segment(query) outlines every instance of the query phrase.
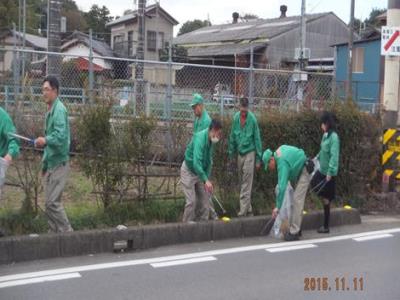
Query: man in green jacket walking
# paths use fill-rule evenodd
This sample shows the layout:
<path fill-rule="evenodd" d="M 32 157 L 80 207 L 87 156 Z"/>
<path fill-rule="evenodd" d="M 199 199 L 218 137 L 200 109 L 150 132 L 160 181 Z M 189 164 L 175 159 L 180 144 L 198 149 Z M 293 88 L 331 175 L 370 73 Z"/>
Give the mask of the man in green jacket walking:
<path fill-rule="evenodd" d="M 235 114 L 233 118 L 232 126 L 229 141 L 229 146 L 228 150 L 229 156 L 232 160 L 234 154 L 238 154 L 237 162 L 238 162 L 239 175 L 241 183 L 240 200 L 240 210 L 238 216 L 252 215 L 251 196 L 254 173 L 254 168 L 260 169 L 262 157 L 262 146 L 259 128 L 257 120 L 254 114 L 248 110 L 249 102 L 247 98 L 240 98 L 240 111 Z"/>
<path fill-rule="evenodd" d="M 275 153 L 268 149 L 263 153 L 263 160 L 265 167 L 272 171 L 277 169 L 278 175 L 278 195 L 276 199 L 276 206 L 273 210 L 272 217 L 276 218 L 282 205 L 287 186 L 289 181 L 290 181 L 293 187 L 297 181 L 294 193 L 294 201 L 289 223 L 289 231 L 285 236 L 285 241 L 291 241 L 298 240 L 301 233 L 302 214 L 304 206 L 304 202 L 311 179 L 312 170 L 307 170 L 306 163 L 307 159 L 303 150 L 293 146 L 283 145 L 277 149 Z"/>
<path fill-rule="evenodd" d="M 208 129 L 211 123 L 211 119 L 209 115 L 204 106 L 204 101 L 203 97 L 199 94 L 195 93 L 193 96 L 191 106 L 193 110 L 195 117 L 194 123 L 193 126 L 193 134 L 194 134 L 205 129 Z"/>
<path fill-rule="evenodd" d="M 4 109 L 0 107 L 0 155 L 9 165 L 18 155 L 20 150 L 19 143 L 16 138 L 9 135 L 9 133 L 15 133 L 16 131 L 15 127 L 12 120 L 8 114 Z M 5 235 L 0 228 L 0 237 Z M 0 185 L 0 198 L 1 200 L 2 187 Z"/>
<path fill-rule="evenodd" d="M 69 127 L 68 113 L 65 107 L 58 97 L 59 89 L 59 81 L 53 76 L 49 76 L 44 79 L 42 89 L 44 100 L 48 106 L 48 110 L 45 117 L 45 136 L 36 138 L 35 143 L 35 147 L 44 147 L 44 154 L 42 162 L 43 164 L 42 169 L 44 176 L 44 186 L 46 198 L 46 215 L 48 219 L 48 223 L 52 232 L 64 232 L 73 231 L 61 201 L 62 194 L 66 183 L 69 171 L 70 128 Z"/>
<path fill-rule="evenodd" d="M 214 146 L 220 139 L 222 126 L 220 122 L 213 119 L 208 129 L 203 130 L 195 134 L 194 135 L 185 152 L 185 159 L 181 168 L 181 182 L 183 191 L 185 195 L 186 201 L 183 217 L 183 222 L 191 222 L 195 221 L 195 211 L 196 203 L 200 208 L 200 221 L 206 221 L 209 217 L 209 200 L 210 196 L 213 192 L 213 185 L 210 180 L 212 164 L 212 158 Z"/>
<path fill-rule="evenodd" d="M 20 151 L 19 144 L 18 140 L 14 137 L 10 136 L 9 133 L 16 133 L 16 130 L 11 118 L 8 114 L 4 109 L 0 107 L 0 156 L 5 159 L 9 163 L 11 163 L 13 159 L 17 157 Z"/>

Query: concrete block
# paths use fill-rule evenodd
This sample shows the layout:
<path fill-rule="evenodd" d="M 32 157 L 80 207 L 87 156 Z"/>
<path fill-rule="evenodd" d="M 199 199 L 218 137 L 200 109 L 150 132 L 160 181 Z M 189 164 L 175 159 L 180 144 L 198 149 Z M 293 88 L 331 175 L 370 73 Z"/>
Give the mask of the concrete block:
<path fill-rule="evenodd" d="M 258 216 L 256 217 L 251 217 L 241 218 L 243 235 L 245 237 L 259 236 L 264 226 L 268 221 L 270 216 Z"/>
<path fill-rule="evenodd" d="M 101 253 L 111 249 L 107 243 L 108 240 L 106 234 L 101 230 L 93 230 L 91 231 L 82 231 L 78 232 L 64 233 L 59 235 L 60 241 L 60 256 L 70 256 L 90 254 Z"/>
<path fill-rule="evenodd" d="M 54 234 L 45 234 L 33 237 L 27 236 L 18 236 L 10 238 L 11 245 L 10 250 L 11 250 L 10 257 L 11 261 L 17 262 L 22 261 L 26 261 L 40 259 L 44 259 L 56 257 L 60 257 L 59 240 L 59 236 Z"/>
<path fill-rule="evenodd" d="M 13 261 L 12 254 L 12 243 L 11 238 L 1 238 L 0 241 L 0 264 L 5 264 L 10 263 Z"/>
<path fill-rule="evenodd" d="M 210 222 L 200 222 L 195 224 L 181 223 L 179 224 L 180 242 L 182 243 L 186 243 L 199 242 L 208 241 L 212 240 L 212 223 Z"/>
<path fill-rule="evenodd" d="M 243 236 L 242 223 L 241 219 L 230 219 L 232 220 L 228 222 L 218 221 L 214 221 L 210 224 L 212 224 L 212 239 L 215 240 L 219 240 L 233 238 L 239 238 Z"/>
<path fill-rule="evenodd" d="M 167 245 L 171 245 L 180 243 L 179 224 L 175 223 L 171 224 L 151 225 L 142 227 L 143 233 L 143 248 L 145 249 L 149 248 L 162 246 Z"/>
<path fill-rule="evenodd" d="M 352 225 L 357 224 L 361 224 L 361 218 L 360 214 L 358 210 L 354 209 L 346 210 L 348 209 L 339 208 L 341 209 L 335 209 L 331 210 L 331 215 L 330 222 L 331 226 Z"/>

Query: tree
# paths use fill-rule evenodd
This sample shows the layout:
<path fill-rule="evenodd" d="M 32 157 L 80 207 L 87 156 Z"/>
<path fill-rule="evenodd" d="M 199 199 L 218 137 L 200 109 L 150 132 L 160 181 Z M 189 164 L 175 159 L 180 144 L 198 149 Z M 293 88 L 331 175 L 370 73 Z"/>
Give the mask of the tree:
<path fill-rule="evenodd" d="M 87 24 L 82 11 L 79 10 L 74 0 L 64 0 L 63 3 L 61 11 L 61 16 L 62 16 L 66 17 L 67 21 L 67 32 L 72 32 L 76 30 L 81 31 L 86 31 L 87 29 Z"/>
<path fill-rule="evenodd" d="M 14 0 L 2 0 L 0 3 L 0 15 L 2 16 L 0 19 L 0 29 L 6 29 L 4 28 L 12 29 L 13 26 L 12 23 L 16 24 L 18 30 L 22 31 L 22 28 L 19 29 L 18 26 L 19 22 L 18 21 L 19 14 L 18 13 L 19 9 L 19 5 L 18 1 Z M 37 34 L 40 27 L 41 15 L 44 13 L 42 7 L 44 0 L 26 0 L 26 32 L 29 33 Z M 21 13 L 22 15 L 22 8 Z"/>
<path fill-rule="evenodd" d="M 379 22 L 376 19 L 376 17 L 385 12 L 386 12 L 386 9 L 382 8 L 382 9 L 377 8 L 373 8 L 368 18 L 367 18 L 363 21 L 360 19 L 355 18 L 354 23 L 354 27 L 353 27 L 356 32 L 359 32 L 361 26 L 366 28 L 371 27 L 377 27 L 379 26 Z"/>
<path fill-rule="evenodd" d="M 12 28 L 12 24 L 13 22 L 17 24 L 18 26 L 18 4 L 16 1 L 8 0 L 0 2 L 0 15 L 3 15 L 0 19 L 0 27 L 3 28 Z"/>
<path fill-rule="evenodd" d="M 245 21 L 246 21 L 246 22 L 250 20 L 259 19 L 259 17 L 255 14 L 249 13 L 244 14 L 241 18 L 241 19 Z"/>
<path fill-rule="evenodd" d="M 204 27 L 211 26 L 211 22 L 207 20 L 201 21 L 203 20 L 196 19 L 192 21 L 187 21 L 183 24 L 178 33 L 178 36 Z"/>
<path fill-rule="evenodd" d="M 95 37 L 100 38 L 106 40 L 109 44 L 110 40 L 111 32 L 109 28 L 105 28 L 107 23 L 113 20 L 113 18 L 110 14 L 109 9 L 105 6 L 100 7 L 95 4 L 91 8 L 88 12 L 83 15 L 89 28 L 93 30 Z"/>
<path fill-rule="evenodd" d="M 370 13 L 369 17 L 363 22 L 365 22 L 369 25 L 373 26 L 377 26 L 378 24 L 376 17 L 385 12 L 386 12 L 386 9 L 373 8 L 371 12 Z"/>

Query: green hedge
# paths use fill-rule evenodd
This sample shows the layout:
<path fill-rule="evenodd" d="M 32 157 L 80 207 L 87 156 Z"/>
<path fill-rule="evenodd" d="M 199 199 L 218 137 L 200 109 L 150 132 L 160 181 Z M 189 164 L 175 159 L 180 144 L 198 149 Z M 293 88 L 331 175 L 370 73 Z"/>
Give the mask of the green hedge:
<path fill-rule="evenodd" d="M 381 134 L 380 123 L 377 117 L 360 112 L 354 105 L 337 103 L 327 109 L 336 113 L 338 120 L 338 133 L 341 142 L 340 157 L 340 166 L 337 182 L 338 205 L 348 204 L 358 207 L 362 205 L 360 201 L 373 184 L 377 183 L 377 176 L 380 164 L 380 154 L 381 148 L 379 139 Z M 275 151 L 282 144 L 292 145 L 303 149 L 309 157 L 313 157 L 318 153 L 322 136 L 319 119 L 321 113 L 307 110 L 300 113 L 290 112 L 285 113 L 265 112 L 258 118 L 261 136 L 264 151 L 267 147 Z M 218 147 L 214 159 L 213 176 L 219 187 L 218 194 L 233 215 L 238 209 L 239 204 L 238 195 L 239 190 L 237 172 L 229 172 L 227 150 L 231 119 L 224 119 L 224 138 Z M 277 182 L 276 174 L 264 171 L 256 172 L 253 187 L 253 205 L 256 213 L 267 213 L 274 204 L 275 198 L 273 192 Z M 305 205 L 311 208 L 319 204 L 309 200 Z"/>
<path fill-rule="evenodd" d="M 80 161 L 82 168 L 102 192 L 131 182 L 126 183 L 117 171 L 123 171 L 130 168 L 136 169 L 140 167 L 138 159 L 145 158 L 149 161 L 151 149 L 150 144 L 153 140 L 149 137 L 154 125 L 152 120 L 144 118 L 136 119 L 129 122 L 121 122 L 115 136 L 109 122 L 110 116 L 108 107 L 101 107 L 97 110 L 90 110 L 80 118 L 81 125 L 79 135 L 81 143 L 78 148 L 83 150 L 85 155 Z M 378 184 L 378 175 L 380 170 L 381 134 L 380 120 L 374 116 L 363 113 L 351 104 L 336 104 L 328 109 L 335 112 L 338 118 L 338 132 L 341 142 L 339 175 L 337 179 L 338 205 L 349 204 L 355 207 L 362 207 L 366 192 Z M 96 208 L 79 206 L 67 209 L 72 224 L 75 229 L 95 228 L 127 224 L 180 221 L 184 206 L 183 198 L 177 201 L 144 199 L 130 203 L 123 202 L 127 199 L 114 199 L 114 201 L 103 201 L 103 207 Z M 300 113 L 291 112 L 283 113 L 267 111 L 260 114 L 258 119 L 262 136 L 263 150 L 270 147 L 273 151 L 283 143 L 303 148 L 309 157 L 313 157 L 318 153 L 322 134 L 319 121 L 320 113 L 308 110 Z M 227 146 L 231 122 L 230 117 L 224 120 L 224 138 L 218 145 L 216 150 L 212 175 L 217 188 L 217 195 L 231 216 L 236 216 L 239 205 L 239 190 L 237 172 L 228 168 Z M 8 232 L 16 234 L 31 232 L 45 232 L 47 227 L 43 214 L 35 215 L 12 210 L 2 210 L 0 214 L 0 227 L 4 227 Z M 275 201 L 273 192 L 277 181 L 276 173 L 261 171 L 255 173 L 252 201 L 255 214 L 269 213 Z M 186 123 L 172 128 L 172 138 L 177 147 L 174 152 L 183 151 L 188 139 Z M 311 209 L 320 207 L 320 202 L 314 197 L 309 197 L 306 202 L 306 208 Z M 123 136 L 127 138 L 116 141 L 114 138 Z M 123 156 L 129 153 L 128 159 Z M 126 161 L 131 162 L 126 167 Z"/>

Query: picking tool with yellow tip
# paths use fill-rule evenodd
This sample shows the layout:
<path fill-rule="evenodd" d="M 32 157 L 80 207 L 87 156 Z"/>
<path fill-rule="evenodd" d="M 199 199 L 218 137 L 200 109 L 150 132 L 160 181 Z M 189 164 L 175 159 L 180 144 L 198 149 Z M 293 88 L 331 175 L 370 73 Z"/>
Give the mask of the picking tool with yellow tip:
<path fill-rule="evenodd" d="M 231 219 L 227 216 L 227 212 L 220 201 L 217 198 L 213 193 L 209 199 L 211 203 L 214 198 L 214 200 L 218 205 L 222 213 L 222 217 L 221 215 L 220 219 L 225 222 L 229 222 L 230 220 Z"/>

